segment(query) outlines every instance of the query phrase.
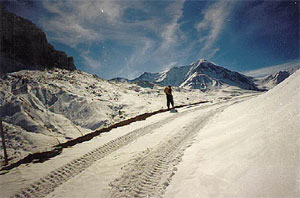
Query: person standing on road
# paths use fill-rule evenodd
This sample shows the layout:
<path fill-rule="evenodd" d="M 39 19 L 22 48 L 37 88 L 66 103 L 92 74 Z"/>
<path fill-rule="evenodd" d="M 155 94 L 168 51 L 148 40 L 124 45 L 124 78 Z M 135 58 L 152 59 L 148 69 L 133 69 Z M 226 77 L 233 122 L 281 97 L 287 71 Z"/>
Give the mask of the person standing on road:
<path fill-rule="evenodd" d="M 170 85 L 168 86 L 164 89 L 164 91 L 166 95 L 167 101 L 167 106 L 169 110 L 170 108 L 170 103 L 174 109 L 174 102 L 173 100 L 172 89 Z"/>

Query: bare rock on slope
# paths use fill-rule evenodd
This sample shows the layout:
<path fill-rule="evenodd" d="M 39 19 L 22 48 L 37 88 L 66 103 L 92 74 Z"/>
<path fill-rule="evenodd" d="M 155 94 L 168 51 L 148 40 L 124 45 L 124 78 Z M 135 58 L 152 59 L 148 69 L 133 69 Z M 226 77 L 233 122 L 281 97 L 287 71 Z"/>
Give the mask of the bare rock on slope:
<path fill-rule="evenodd" d="M 73 57 L 68 57 L 65 52 L 55 50 L 53 46 L 48 43 L 45 33 L 29 20 L 23 18 L 11 13 L 4 8 L 0 4 L 0 73 L 6 73 L 13 72 L 26 69 L 50 69 L 55 67 L 70 70 L 77 70 L 74 64 Z"/>

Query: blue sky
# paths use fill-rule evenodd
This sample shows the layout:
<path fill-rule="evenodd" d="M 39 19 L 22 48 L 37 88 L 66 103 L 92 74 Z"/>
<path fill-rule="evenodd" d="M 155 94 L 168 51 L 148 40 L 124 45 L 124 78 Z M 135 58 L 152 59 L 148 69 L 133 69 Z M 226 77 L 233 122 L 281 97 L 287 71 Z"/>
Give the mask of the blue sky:
<path fill-rule="evenodd" d="M 251 70 L 260 71 L 263 67 L 278 65 L 282 68 L 297 64 L 300 59 L 299 19 L 300 1 L 244 1 L 240 0 L 232 1 L 172 1 L 168 0 L 162 1 L 151 0 L 147 1 L 136 0 L 108 1 L 69 0 L 59 1 L 27 1 L 15 0 L 6 2 L 1 1 L 9 10 L 32 21 L 45 31 L 49 41 L 56 49 L 64 51 L 70 56 L 74 56 L 75 64 L 79 69 L 96 74 L 106 79 L 117 77 L 134 78 L 146 71 L 151 72 L 159 72 L 174 66 L 180 66 L 189 64 L 199 59 L 206 59 L 229 69 L 242 72 Z"/>

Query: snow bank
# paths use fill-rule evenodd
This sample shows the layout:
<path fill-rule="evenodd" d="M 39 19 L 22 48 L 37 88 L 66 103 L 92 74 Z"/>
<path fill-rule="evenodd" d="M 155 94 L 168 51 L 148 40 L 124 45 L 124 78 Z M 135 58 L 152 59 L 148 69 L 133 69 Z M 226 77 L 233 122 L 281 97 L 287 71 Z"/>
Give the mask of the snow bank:
<path fill-rule="evenodd" d="M 165 197 L 282 197 L 300 197 L 300 160 L 299 155 L 300 142 L 299 138 L 300 124 L 300 69 L 286 80 L 266 93 L 245 102 L 231 106 L 215 118 L 203 129 L 199 133 L 192 147 L 186 150 L 183 158 L 183 162 L 178 166 L 178 171 L 173 178 L 170 186 L 167 190 Z"/>

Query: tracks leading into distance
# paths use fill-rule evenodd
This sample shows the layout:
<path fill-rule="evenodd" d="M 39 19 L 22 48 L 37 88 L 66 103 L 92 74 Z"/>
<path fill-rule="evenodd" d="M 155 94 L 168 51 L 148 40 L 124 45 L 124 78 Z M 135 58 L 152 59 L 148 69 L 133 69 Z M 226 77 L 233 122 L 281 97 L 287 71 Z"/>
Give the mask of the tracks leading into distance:
<path fill-rule="evenodd" d="M 212 108 L 216 105 L 221 106 L 209 111 L 195 121 L 189 124 L 165 141 L 159 143 L 156 147 L 151 150 L 146 151 L 133 163 L 129 165 L 126 172 L 117 180 L 110 183 L 111 189 L 110 197 L 146 197 L 159 196 L 163 194 L 171 179 L 175 166 L 179 162 L 184 150 L 191 144 L 193 138 L 211 117 L 231 104 L 244 100 L 244 98 L 236 101 L 216 103 L 200 107 L 196 107 L 180 112 L 147 126 L 142 127 L 132 131 L 105 144 L 64 165 L 59 168 L 52 171 L 45 176 L 21 189 L 10 197 L 44 197 L 55 190 L 59 186 L 88 168 L 95 162 L 109 155 L 115 151 L 131 143 L 139 138 L 148 134 L 171 121 L 203 109 Z"/>

